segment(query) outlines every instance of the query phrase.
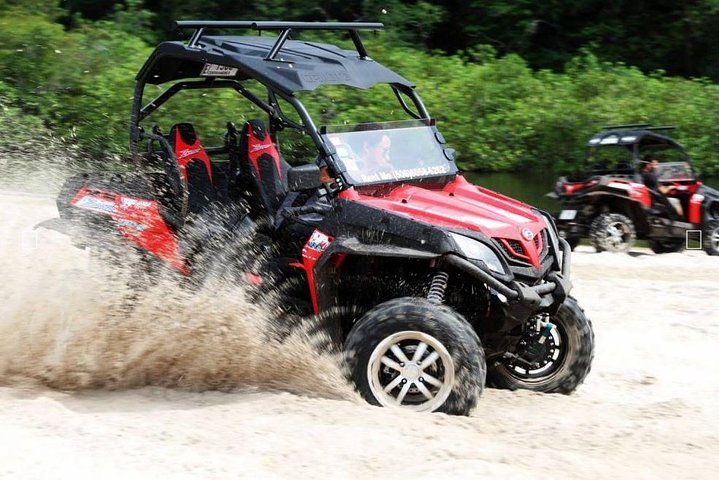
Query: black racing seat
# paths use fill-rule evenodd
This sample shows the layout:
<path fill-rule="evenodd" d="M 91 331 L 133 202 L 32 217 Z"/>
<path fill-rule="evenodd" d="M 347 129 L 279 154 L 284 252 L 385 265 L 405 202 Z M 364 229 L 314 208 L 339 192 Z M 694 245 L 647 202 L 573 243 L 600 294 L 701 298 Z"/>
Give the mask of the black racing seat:
<path fill-rule="evenodd" d="M 193 127 L 191 123 L 181 123 L 172 126 L 169 133 L 169 141 L 175 153 L 182 174 L 187 182 L 189 196 L 188 203 L 188 212 L 197 213 L 201 211 L 209 204 L 217 200 L 217 192 L 213 182 L 213 173 L 211 161 Z"/>
<path fill-rule="evenodd" d="M 287 172 L 291 166 L 280 156 L 270 136 L 261 120 L 254 119 L 246 122 L 240 135 L 239 156 L 240 170 L 242 174 L 242 188 L 250 192 L 253 201 L 252 208 L 264 212 L 273 218 L 287 195 Z"/>

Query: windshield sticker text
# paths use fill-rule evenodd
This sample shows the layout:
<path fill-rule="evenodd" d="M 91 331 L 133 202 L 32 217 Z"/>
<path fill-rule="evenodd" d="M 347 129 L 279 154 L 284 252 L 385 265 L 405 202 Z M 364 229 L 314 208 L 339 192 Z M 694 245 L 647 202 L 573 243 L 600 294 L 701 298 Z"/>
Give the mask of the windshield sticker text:
<path fill-rule="evenodd" d="M 447 174 L 449 171 L 449 167 L 445 165 L 438 165 L 440 166 L 410 168 L 406 169 L 394 169 L 388 172 L 379 172 L 371 174 L 360 174 L 361 182 L 371 182 L 384 181 L 401 180 L 413 178 L 420 178 L 430 176 Z"/>

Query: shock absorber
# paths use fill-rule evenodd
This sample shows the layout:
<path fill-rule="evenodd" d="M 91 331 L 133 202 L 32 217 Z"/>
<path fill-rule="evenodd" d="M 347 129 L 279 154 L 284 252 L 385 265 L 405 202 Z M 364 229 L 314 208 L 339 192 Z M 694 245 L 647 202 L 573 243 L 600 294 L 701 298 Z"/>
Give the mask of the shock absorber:
<path fill-rule="evenodd" d="M 435 303 L 443 303 L 445 295 L 446 289 L 448 285 L 449 274 L 445 271 L 439 270 L 434 276 L 431 283 L 427 297 L 431 301 Z"/>

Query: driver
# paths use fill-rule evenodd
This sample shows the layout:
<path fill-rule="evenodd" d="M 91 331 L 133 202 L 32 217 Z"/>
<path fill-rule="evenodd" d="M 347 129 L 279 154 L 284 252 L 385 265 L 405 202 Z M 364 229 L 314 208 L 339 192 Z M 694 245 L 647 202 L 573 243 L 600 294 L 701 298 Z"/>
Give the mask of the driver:
<path fill-rule="evenodd" d="M 661 194 L 664 195 L 680 217 L 683 217 L 683 209 L 680 201 L 678 198 L 666 196 L 671 189 L 669 186 L 660 185 L 656 173 L 657 167 L 659 163 L 657 159 L 649 155 L 646 155 L 643 160 L 645 165 L 641 175 L 642 181 L 649 189 L 657 191 Z"/>
<path fill-rule="evenodd" d="M 367 130 L 372 130 L 362 134 L 362 142 L 358 157 L 360 164 L 360 170 L 362 175 L 367 176 L 386 174 L 392 174 L 393 169 L 390 160 L 391 139 L 379 126 L 367 128 Z"/>

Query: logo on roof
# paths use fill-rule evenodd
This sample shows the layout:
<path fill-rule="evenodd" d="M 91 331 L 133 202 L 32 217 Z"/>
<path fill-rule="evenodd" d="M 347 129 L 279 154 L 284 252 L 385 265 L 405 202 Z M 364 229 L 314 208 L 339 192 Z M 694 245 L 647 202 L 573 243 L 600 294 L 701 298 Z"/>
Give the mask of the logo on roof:
<path fill-rule="evenodd" d="M 232 77 L 236 75 L 238 71 L 237 68 L 220 65 L 216 64 L 206 63 L 203 68 L 200 74 L 202 76 L 228 77 Z"/>

